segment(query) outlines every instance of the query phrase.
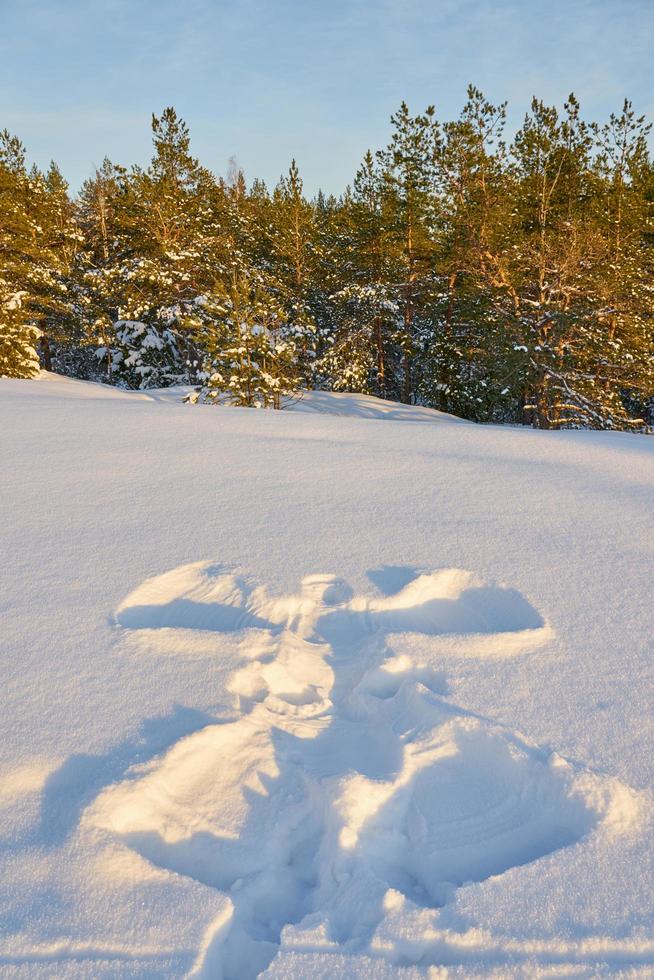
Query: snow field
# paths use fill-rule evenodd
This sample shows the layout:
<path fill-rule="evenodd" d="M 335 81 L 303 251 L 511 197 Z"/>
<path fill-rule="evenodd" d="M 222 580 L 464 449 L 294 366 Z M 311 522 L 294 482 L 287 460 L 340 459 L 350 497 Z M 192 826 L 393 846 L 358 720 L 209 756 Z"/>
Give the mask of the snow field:
<path fill-rule="evenodd" d="M 182 405 L 180 391 L 127 392 L 44 375 L 35 382 L 0 382 L 0 686 L 0 974 L 3 978 L 158 977 L 375 978 L 652 976 L 653 967 L 654 793 L 651 569 L 654 561 L 654 441 L 621 433 L 547 433 L 469 425 L 435 413 L 358 396 L 313 393 L 281 413 Z"/>

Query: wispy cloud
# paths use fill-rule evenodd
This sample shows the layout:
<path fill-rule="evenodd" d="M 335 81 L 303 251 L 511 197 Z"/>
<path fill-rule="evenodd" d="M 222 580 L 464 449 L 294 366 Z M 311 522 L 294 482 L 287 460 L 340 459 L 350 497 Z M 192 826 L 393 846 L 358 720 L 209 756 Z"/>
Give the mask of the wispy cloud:
<path fill-rule="evenodd" d="M 458 112 L 467 82 L 474 81 L 494 100 L 510 99 L 513 123 L 523 117 L 533 93 L 558 104 L 573 89 L 590 115 L 602 116 L 620 105 L 624 95 L 632 97 L 639 111 L 653 110 L 650 80 L 654 6 L 649 0 L 489 0 L 283 0 L 59 0 L 0 0 L 4 22 L 0 40 L 0 123 L 18 131 L 40 162 L 54 155 L 76 184 L 105 153 L 123 161 L 145 161 L 149 152 L 149 113 L 174 103 L 189 122 L 197 151 L 209 165 L 221 170 L 230 154 L 236 153 L 248 172 L 274 181 L 294 154 L 303 168 L 307 186 L 338 190 L 348 181 L 365 148 L 385 142 L 389 115 L 403 98 L 417 109 L 434 102 L 444 117 Z"/>

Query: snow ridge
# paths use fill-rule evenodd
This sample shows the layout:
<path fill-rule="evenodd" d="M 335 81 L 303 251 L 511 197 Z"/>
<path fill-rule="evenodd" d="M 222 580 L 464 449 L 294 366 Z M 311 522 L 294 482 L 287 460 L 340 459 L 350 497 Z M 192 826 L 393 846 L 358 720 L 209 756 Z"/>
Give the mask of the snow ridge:
<path fill-rule="evenodd" d="M 130 634 L 137 629 L 153 649 L 183 651 L 197 630 L 237 633 L 243 661 L 230 680 L 236 711 L 234 719 L 211 724 L 179 740 L 166 754 L 100 793 L 83 820 L 121 840 L 157 866 L 195 879 L 228 895 L 228 912 L 211 926 L 192 975 L 247 980 L 269 970 L 280 948 L 373 955 L 392 963 L 436 963 L 445 938 L 430 924 L 421 942 L 403 943 L 392 933 L 398 907 L 409 907 L 420 918 L 451 902 L 458 886 L 483 880 L 576 843 L 592 832 L 621 833 L 637 819 L 638 799 L 627 787 L 574 765 L 491 720 L 454 705 L 447 696 L 446 656 L 512 657 L 528 653 L 549 640 L 553 631 L 519 592 L 479 582 L 472 573 L 454 568 L 421 574 L 390 595 L 355 597 L 346 582 L 330 574 L 305 576 L 297 594 L 281 598 L 214 563 L 196 563 L 144 582 L 115 611 L 116 626 Z M 429 636 L 430 658 L 394 650 L 399 633 Z"/>

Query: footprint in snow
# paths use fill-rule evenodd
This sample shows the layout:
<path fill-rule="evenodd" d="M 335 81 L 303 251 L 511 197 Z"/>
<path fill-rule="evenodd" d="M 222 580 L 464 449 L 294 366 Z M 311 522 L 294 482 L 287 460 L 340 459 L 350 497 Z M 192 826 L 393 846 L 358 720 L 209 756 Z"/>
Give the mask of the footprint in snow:
<path fill-rule="evenodd" d="M 418 576 L 390 596 L 354 596 L 346 583 L 331 575 L 308 575 L 297 594 L 280 598 L 213 564 L 188 565 L 144 582 L 115 612 L 119 628 L 146 631 L 155 649 L 159 641 L 182 651 L 197 629 L 239 634 L 243 662 L 229 682 L 240 712 L 236 721 L 208 726 L 180 740 L 152 767 L 104 790 L 86 813 L 86 820 L 116 836 L 156 865 L 192 877 L 229 895 L 232 916 L 207 947 L 196 972 L 231 980 L 258 976 L 275 957 L 284 927 L 323 932 L 327 942 L 352 950 L 365 948 L 383 917 L 389 887 L 417 905 L 438 908 L 450 900 L 456 887 L 501 873 L 576 842 L 615 811 L 612 783 L 576 768 L 497 725 L 450 704 L 442 665 L 447 655 L 501 658 L 531 651 L 551 638 L 551 630 L 518 591 L 481 584 L 471 573 L 452 568 Z M 392 652 L 387 638 L 397 633 L 429 635 L 430 655 Z"/>

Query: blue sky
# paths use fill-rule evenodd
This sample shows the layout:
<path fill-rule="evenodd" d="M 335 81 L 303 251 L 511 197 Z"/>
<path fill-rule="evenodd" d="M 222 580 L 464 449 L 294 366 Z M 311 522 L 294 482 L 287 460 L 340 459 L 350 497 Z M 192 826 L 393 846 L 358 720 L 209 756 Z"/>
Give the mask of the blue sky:
<path fill-rule="evenodd" d="M 389 136 L 389 116 L 404 98 L 415 112 L 434 102 L 441 118 L 457 115 L 471 81 L 495 101 L 509 100 L 512 124 L 520 121 L 533 94 L 557 104 L 573 89 L 588 117 L 603 118 L 630 96 L 637 110 L 653 117 L 654 2 L 648 0 L 355 0 L 31 0 L 0 0 L 0 128 L 7 127 L 26 143 L 29 156 L 43 166 L 53 156 L 75 189 L 106 154 L 118 163 L 146 162 L 150 153 L 150 114 L 172 103 L 190 126 L 194 152 L 217 173 L 226 172 L 228 157 L 235 155 L 249 177 L 260 176 L 272 184 L 295 155 L 308 190 L 339 191 L 350 181 L 366 148 L 383 146 Z"/>

